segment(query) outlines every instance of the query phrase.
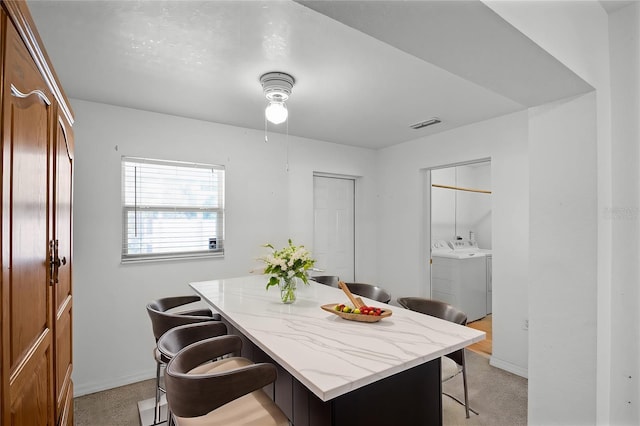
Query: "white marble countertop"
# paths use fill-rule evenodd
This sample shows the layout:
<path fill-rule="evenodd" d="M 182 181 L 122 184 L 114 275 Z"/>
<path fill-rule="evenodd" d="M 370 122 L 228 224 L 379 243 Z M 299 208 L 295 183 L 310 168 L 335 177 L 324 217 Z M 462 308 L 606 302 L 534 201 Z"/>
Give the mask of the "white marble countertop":
<path fill-rule="evenodd" d="M 342 290 L 310 281 L 308 286 L 300 283 L 295 304 L 282 304 L 277 287 L 265 288 L 269 276 L 253 275 L 244 277 L 190 283 L 191 287 L 207 302 L 253 342 L 322 400 L 327 401 L 350 391 L 439 357 L 485 338 L 486 333 L 394 306 L 387 306 L 393 311 L 391 316 L 374 323 L 349 321 L 321 309 L 321 305 L 332 303 L 348 303 L 348 299 Z M 386 307 L 382 303 L 363 298 L 367 305 Z"/>

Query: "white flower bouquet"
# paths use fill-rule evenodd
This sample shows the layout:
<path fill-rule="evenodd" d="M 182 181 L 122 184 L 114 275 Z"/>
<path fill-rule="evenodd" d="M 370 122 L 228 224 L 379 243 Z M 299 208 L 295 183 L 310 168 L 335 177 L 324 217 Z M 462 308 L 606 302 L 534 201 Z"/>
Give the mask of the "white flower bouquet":
<path fill-rule="evenodd" d="M 281 290 L 282 302 L 289 303 L 295 301 L 295 284 L 296 278 L 301 280 L 308 285 L 308 279 L 306 271 L 314 267 L 315 260 L 311 258 L 310 252 L 303 246 L 294 246 L 290 238 L 287 246 L 279 250 L 275 249 L 270 243 L 263 246 L 272 249 L 272 254 L 260 258 L 266 265 L 263 273 L 272 275 L 266 285 L 267 290 L 272 286 L 279 285 Z"/>

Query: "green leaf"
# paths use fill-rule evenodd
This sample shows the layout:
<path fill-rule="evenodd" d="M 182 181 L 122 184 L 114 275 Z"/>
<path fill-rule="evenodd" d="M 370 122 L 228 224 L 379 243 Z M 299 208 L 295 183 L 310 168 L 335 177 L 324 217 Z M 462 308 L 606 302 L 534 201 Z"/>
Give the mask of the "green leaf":
<path fill-rule="evenodd" d="M 269 281 L 266 286 L 267 291 L 269 288 L 269 287 L 278 285 L 279 281 L 278 277 L 273 276 L 271 277 L 270 277 Z"/>

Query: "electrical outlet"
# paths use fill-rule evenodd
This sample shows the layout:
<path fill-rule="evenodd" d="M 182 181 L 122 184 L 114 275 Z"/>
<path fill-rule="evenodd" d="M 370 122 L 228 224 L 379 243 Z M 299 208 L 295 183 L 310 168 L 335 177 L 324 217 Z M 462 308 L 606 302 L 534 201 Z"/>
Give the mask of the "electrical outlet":
<path fill-rule="evenodd" d="M 522 329 L 526 331 L 530 330 L 529 329 L 529 321 L 528 319 L 524 319 L 522 325 Z"/>

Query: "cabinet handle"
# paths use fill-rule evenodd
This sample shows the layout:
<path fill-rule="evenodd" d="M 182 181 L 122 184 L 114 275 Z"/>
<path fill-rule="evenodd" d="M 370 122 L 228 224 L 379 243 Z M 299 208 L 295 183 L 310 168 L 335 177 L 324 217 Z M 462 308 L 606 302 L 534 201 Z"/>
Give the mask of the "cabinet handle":
<path fill-rule="evenodd" d="M 49 282 L 50 286 L 54 286 L 57 281 L 57 269 L 56 265 L 57 253 L 57 246 L 53 240 L 49 240 Z"/>
<path fill-rule="evenodd" d="M 58 240 L 51 240 L 49 243 L 49 257 L 50 279 L 50 285 L 55 285 L 58 281 L 58 271 L 60 267 L 66 265 L 67 261 L 65 255 L 63 258 L 59 258 L 58 253 Z"/>
<path fill-rule="evenodd" d="M 15 97 L 22 98 L 27 98 L 32 95 L 34 94 L 41 98 L 47 105 L 51 105 L 51 101 L 49 100 L 45 94 L 45 93 L 38 89 L 32 90 L 31 92 L 27 93 L 26 94 L 17 89 L 12 83 L 11 86 L 11 95 Z"/>

